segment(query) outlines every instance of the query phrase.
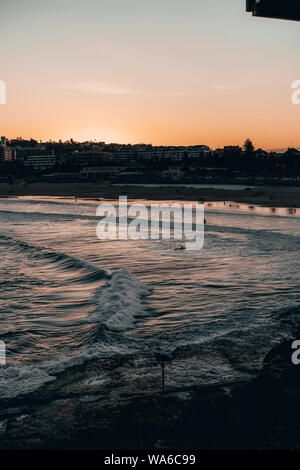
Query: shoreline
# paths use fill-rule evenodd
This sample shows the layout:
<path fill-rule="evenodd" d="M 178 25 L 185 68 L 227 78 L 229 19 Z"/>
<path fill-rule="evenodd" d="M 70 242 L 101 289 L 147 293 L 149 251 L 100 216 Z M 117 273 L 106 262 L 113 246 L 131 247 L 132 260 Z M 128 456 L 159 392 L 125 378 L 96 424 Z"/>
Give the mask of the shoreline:
<path fill-rule="evenodd" d="M 197 187 L 192 187 L 168 185 L 163 186 L 121 185 L 108 185 L 92 183 L 54 183 L 40 182 L 38 183 L 32 183 L 25 187 L 18 185 L 10 186 L 7 184 L 0 183 L 0 198 L 6 199 L 21 196 L 35 197 L 39 196 L 44 197 L 76 197 L 82 199 L 117 199 L 121 195 L 127 195 L 128 199 L 168 200 L 208 202 L 232 202 L 244 204 L 249 204 L 266 207 L 271 207 L 300 209 L 300 187 L 287 187 L 263 186 L 240 189 L 224 188 L 224 184 L 220 189 L 213 185 L 209 189 L 206 184 L 203 188 Z"/>

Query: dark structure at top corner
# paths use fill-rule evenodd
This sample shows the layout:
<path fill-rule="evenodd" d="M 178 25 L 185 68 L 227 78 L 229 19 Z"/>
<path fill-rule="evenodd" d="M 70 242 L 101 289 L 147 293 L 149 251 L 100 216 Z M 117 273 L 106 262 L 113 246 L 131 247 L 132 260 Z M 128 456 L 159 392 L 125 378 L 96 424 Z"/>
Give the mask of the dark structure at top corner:
<path fill-rule="evenodd" d="M 254 16 L 261 17 L 282 19 L 289 20 L 300 21 L 300 0 L 246 0 L 246 11 L 252 12 Z"/>

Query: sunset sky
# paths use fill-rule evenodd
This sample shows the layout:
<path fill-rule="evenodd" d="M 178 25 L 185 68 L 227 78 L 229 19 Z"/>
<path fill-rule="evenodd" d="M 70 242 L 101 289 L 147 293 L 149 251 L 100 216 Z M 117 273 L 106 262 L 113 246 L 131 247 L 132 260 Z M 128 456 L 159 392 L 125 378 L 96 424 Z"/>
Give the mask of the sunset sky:
<path fill-rule="evenodd" d="M 1 28 L 0 37 L 1 66 L 0 79 L 7 83 L 7 105 L 0 105 L 0 134 L 11 138 L 16 137 L 46 139 L 102 140 L 107 142 L 132 143 L 151 143 L 157 145 L 181 145 L 206 144 L 214 148 L 226 145 L 239 145 L 249 136 L 258 148 L 275 149 L 291 146 L 300 147 L 300 105 L 293 105 L 291 99 L 291 83 L 300 78 L 300 23 L 287 21 L 254 18 L 245 12 L 245 0 L 50 0 L 1 0 L 0 7 Z"/>

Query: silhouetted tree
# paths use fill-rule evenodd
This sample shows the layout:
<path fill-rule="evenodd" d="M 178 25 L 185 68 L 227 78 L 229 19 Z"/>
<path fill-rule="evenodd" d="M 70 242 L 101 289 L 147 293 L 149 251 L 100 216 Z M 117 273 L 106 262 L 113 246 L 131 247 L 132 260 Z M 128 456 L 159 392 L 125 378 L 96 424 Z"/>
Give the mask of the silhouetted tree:
<path fill-rule="evenodd" d="M 251 140 L 249 139 L 247 139 L 244 144 L 243 146 L 243 150 L 244 150 L 246 154 L 252 155 L 253 154 L 255 149 L 254 150 L 254 146 Z"/>

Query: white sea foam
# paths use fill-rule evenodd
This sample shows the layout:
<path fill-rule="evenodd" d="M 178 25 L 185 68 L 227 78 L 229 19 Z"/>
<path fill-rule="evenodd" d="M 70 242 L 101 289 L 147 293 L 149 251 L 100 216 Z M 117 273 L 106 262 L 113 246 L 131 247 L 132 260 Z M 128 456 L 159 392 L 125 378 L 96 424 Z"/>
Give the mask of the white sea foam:
<path fill-rule="evenodd" d="M 92 386 L 98 386 L 104 384 L 107 380 L 107 374 L 104 374 L 99 376 L 93 377 L 89 377 L 83 381 L 82 386 L 86 387 L 87 386 L 91 387 Z"/>
<path fill-rule="evenodd" d="M 111 279 L 105 287 L 101 288 L 97 296 L 97 309 L 89 315 L 88 320 L 92 322 L 103 322 L 108 329 L 121 332 L 130 329 L 134 326 L 134 321 L 136 317 L 146 315 L 147 309 L 143 301 L 144 297 L 148 296 L 151 292 L 150 288 L 141 282 L 129 272 L 123 268 L 112 273 Z"/>
<path fill-rule="evenodd" d="M 34 365 L 30 364 L 26 365 L 9 365 L 0 368 L 0 398 L 10 399 L 33 392 L 48 382 L 56 380 L 56 374 L 75 366 L 79 366 L 87 361 L 101 357 L 109 357 L 115 354 L 122 355 L 130 352 L 126 346 L 118 345 L 108 345 L 101 343 L 95 343 L 95 344 L 81 347 L 78 351 L 77 355 L 72 357 L 66 357 L 62 355 L 58 356 L 51 360 L 42 361 Z"/>
<path fill-rule="evenodd" d="M 10 366 L 6 368 L 1 368 L 0 373 L 0 397 L 5 398 L 13 398 L 19 395 L 32 392 L 47 382 L 55 380 L 55 377 L 50 375 L 40 367 L 31 365 L 23 366 Z"/>

